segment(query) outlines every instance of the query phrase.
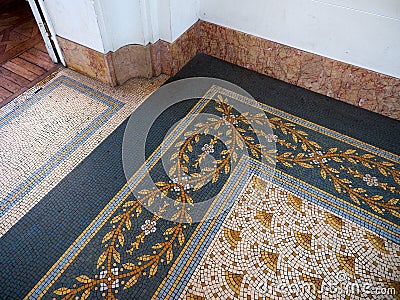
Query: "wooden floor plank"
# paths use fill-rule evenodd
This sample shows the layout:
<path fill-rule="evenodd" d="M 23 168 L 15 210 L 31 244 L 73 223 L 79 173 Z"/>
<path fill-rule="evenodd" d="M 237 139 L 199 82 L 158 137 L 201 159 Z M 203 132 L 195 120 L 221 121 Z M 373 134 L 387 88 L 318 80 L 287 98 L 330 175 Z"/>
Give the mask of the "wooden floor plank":
<path fill-rule="evenodd" d="M 9 70 L 31 81 L 35 79 L 37 76 L 37 74 L 25 69 L 25 68 L 18 65 L 11 61 L 8 61 L 2 65 L 4 68 Z"/>
<path fill-rule="evenodd" d="M 35 48 L 45 53 L 47 53 L 47 50 L 45 45 L 44 42 L 40 42 L 42 43 L 36 43 L 38 44 L 34 45 L 34 49 Z"/>
<path fill-rule="evenodd" d="M 50 57 L 47 51 L 47 49 L 44 53 L 43 51 L 33 47 L 29 49 L 26 52 L 36 56 L 42 59 L 43 60 L 53 63 L 53 62 Z"/>
<path fill-rule="evenodd" d="M 53 68 L 54 66 L 55 65 L 51 62 L 46 61 L 30 53 L 26 52 L 23 52 L 19 57 L 24 59 L 29 62 L 39 66 L 40 67 L 46 70 L 49 70 Z"/>
<path fill-rule="evenodd" d="M 1 87 L 0 88 L 0 99 L 3 100 L 7 99 L 7 98 L 13 94 L 13 93 Z"/>
<path fill-rule="evenodd" d="M 25 86 L 29 84 L 30 82 L 29 80 L 11 71 L 0 66 L 0 74 L 4 77 L 13 82 L 21 86 Z"/>
<path fill-rule="evenodd" d="M 0 56 L 0 63 L 4 62 L 13 58 L 24 52 L 26 50 L 32 47 L 42 40 L 42 38 L 40 34 L 28 39 L 27 40 L 24 36 L 25 40 L 18 44 L 8 50 Z"/>
<path fill-rule="evenodd" d="M 19 57 L 13 59 L 10 61 L 24 68 L 37 75 L 41 75 L 46 72 L 45 71 L 45 70 L 38 66 L 30 62 Z"/>
<path fill-rule="evenodd" d="M 0 74 L 0 87 L 4 88 L 8 90 L 13 93 L 18 92 L 21 88 L 21 86 L 5 77 Z"/>

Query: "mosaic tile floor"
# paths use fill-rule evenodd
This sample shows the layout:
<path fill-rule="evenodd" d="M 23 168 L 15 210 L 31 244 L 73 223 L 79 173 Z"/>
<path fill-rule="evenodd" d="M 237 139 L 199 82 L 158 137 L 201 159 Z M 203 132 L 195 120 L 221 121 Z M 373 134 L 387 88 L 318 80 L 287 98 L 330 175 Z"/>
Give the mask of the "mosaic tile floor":
<path fill-rule="evenodd" d="M 0 163 L 0 173 L 2 177 L 0 184 L 0 237 L 65 176 L 121 123 L 146 97 L 166 80 L 164 76 L 151 80 L 136 79 L 132 80 L 123 86 L 115 89 L 110 88 L 68 69 L 64 69 L 54 73 L 28 91 L 0 109 L 0 142 L 1 146 Z"/>
<path fill-rule="evenodd" d="M 173 80 L 183 77 L 204 76 L 204 70 L 225 73 L 250 83 L 249 93 L 257 96 L 255 100 L 218 85 L 205 87 L 204 97 L 174 104 L 161 114 L 145 136 L 140 129 L 148 117 L 147 113 L 157 108 L 156 93 L 143 102 L 146 95 L 157 88 L 166 78 L 135 80 L 115 91 L 67 70 L 62 71 L 10 107 L 3 112 L 4 127 L 15 126 L 2 137 L 2 174 L 16 173 L 2 182 L 0 261 L 1 299 L 362 299 L 394 299 L 399 297 L 400 259 L 399 203 L 400 161 L 397 149 L 400 127 L 398 122 L 358 110 L 359 118 L 348 119 L 345 134 L 318 115 L 325 107 L 352 112 L 345 104 L 297 88 L 201 55 L 188 64 Z M 130 125 L 126 119 L 130 114 L 137 131 L 135 137 L 146 139 L 146 162 L 125 179 L 121 150 L 124 133 Z M 361 121 L 367 118 L 380 121 L 380 128 L 370 128 L 364 139 L 358 137 L 365 129 Z M 301 103 L 293 104 L 300 94 L 313 104 L 309 113 Z M 268 101 L 277 97 L 290 113 L 272 107 Z M 132 143 L 132 160 L 139 160 L 138 151 Z M 210 200 L 206 210 L 195 210 L 206 200 Z M 265 97 L 278 89 L 289 93 Z M 148 187 L 146 177 L 154 181 L 154 186 Z M 30 129 L 29 138 L 20 138 Z M 382 137 L 372 143 L 374 135 Z M 304 114 L 310 114 L 309 121 L 304 119 Z"/>

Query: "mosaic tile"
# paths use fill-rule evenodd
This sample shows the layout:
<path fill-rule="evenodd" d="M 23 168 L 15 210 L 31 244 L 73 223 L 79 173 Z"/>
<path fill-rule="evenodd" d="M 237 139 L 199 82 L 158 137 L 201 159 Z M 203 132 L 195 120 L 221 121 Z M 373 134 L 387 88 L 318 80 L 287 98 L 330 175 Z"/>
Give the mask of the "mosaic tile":
<path fill-rule="evenodd" d="M 265 182 L 261 177 L 253 176 L 247 183 L 239 199 L 227 216 L 223 226 L 219 231 L 185 286 L 179 299 L 235 299 L 277 299 L 283 296 L 298 299 L 319 299 L 327 297 L 331 299 L 365 299 L 368 295 L 363 288 L 376 291 L 369 296 L 378 297 L 393 297 L 388 291 L 389 282 L 396 281 L 399 277 L 399 258 L 396 254 L 399 250 L 399 245 L 378 236 L 359 225 L 331 213 L 304 199 L 299 198 L 277 185 Z M 259 187 L 268 185 L 268 189 Z"/>
<path fill-rule="evenodd" d="M 166 79 L 165 75 L 151 80 L 141 79 L 135 79 L 120 87 L 113 89 L 67 69 L 53 74 L 2 108 L 0 116 L 0 126 L 2 150 L 1 161 L 1 172 L 5 179 L 1 181 L 0 235 L 2 235 L 14 224 L 81 161 L 131 113 L 144 99 Z"/>
<path fill-rule="evenodd" d="M 178 297 L 216 299 L 279 297 L 283 295 L 282 284 L 289 286 L 291 297 L 302 299 L 323 297 L 317 293 L 338 281 L 373 284 L 380 288 L 395 285 L 398 277 L 398 205 L 392 193 L 396 191 L 399 159 L 396 155 L 288 114 L 217 86 L 212 86 L 204 98 L 197 102 L 188 115 L 164 140 L 166 144 L 148 157 L 146 164 L 135 173 L 30 292 L 27 297 L 97 297 L 174 299 Z M 249 120 L 265 123 L 265 115 L 236 114 L 231 105 L 236 102 L 262 108 L 275 134 L 260 133 L 269 143 L 277 142 L 277 170 L 260 160 L 269 153 L 260 145 L 254 142 L 252 126 L 247 125 Z M 216 216 L 194 224 L 192 220 L 195 214 L 188 209 L 206 195 L 218 193 L 208 213 Z M 226 151 L 219 147 L 218 139 L 210 138 L 205 128 L 215 127 L 222 134 L 230 135 L 228 128 L 234 126 L 243 138 L 243 142 L 235 141 Z M 218 173 L 213 170 L 196 173 L 196 159 L 210 153 L 217 159 Z M 249 152 L 238 159 L 238 164 L 232 170 L 229 161 L 240 147 L 247 147 Z M 196 123 L 197 113 L 204 110 L 221 118 L 209 119 L 209 123 Z M 147 189 L 142 176 L 151 173 L 159 180 L 154 189 Z M 170 220 L 164 218 L 168 205 L 166 196 L 176 200 L 171 206 L 175 213 Z M 166 175 L 160 160 L 164 155 L 174 162 Z M 187 178 L 174 177 L 177 167 L 175 161 L 185 172 L 194 175 Z M 184 146 L 178 143 L 177 137 L 186 135 Z M 146 205 L 157 208 L 153 215 L 145 209 Z M 295 284 L 301 283 L 310 289 L 296 289 Z M 204 185 L 204 177 L 212 180 L 209 186 Z M 351 296 L 359 299 L 364 296 L 361 292 Z"/>

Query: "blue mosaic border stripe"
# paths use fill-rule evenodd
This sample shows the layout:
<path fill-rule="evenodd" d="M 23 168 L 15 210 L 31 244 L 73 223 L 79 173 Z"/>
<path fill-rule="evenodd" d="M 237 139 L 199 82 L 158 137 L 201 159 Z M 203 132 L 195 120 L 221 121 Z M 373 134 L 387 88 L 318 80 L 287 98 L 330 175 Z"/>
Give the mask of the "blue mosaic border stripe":
<path fill-rule="evenodd" d="M 27 101 L 27 105 L 23 105 L 17 112 L 8 114 L 4 118 L 10 115 L 1 125 L 7 124 L 12 120 L 20 115 L 30 107 L 38 102 L 62 84 L 98 101 L 108 106 L 102 113 L 65 145 L 43 165 L 32 173 L 27 179 L 12 191 L 4 198 L 0 202 L 0 217 L 8 212 L 15 205 L 61 163 L 67 158 L 82 144 L 93 134 L 125 104 L 123 103 L 65 76 L 61 76 L 39 93 Z"/>

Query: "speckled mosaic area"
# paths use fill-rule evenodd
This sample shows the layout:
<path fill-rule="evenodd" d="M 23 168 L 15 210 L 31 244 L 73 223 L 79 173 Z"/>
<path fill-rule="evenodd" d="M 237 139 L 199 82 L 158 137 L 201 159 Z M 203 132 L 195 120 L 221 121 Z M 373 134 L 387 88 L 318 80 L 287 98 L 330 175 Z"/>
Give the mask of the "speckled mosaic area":
<path fill-rule="evenodd" d="M 32 140 L 25 140 L 20 153 L 8 158 L 14 162 L 1 167 L 11 169 L 17 160 L 26 162 L 27 168 L 17 168 L 21 175 L 8 180 L 2 195 L 13 193 L 35 170 L 48 162 L 77 136 L 89 135 L 85 129 L 112 109 L 117 111 L 56 167 L 20 199 L 15 200 L 2 217 L 3 234 L 0 238 L 0 266 L 1 298 L 8 299 L 329 299 L 393 299 L 399 296 L 400 254 L 399 205 L 400 157 L 396 154 L 290 114 L 217 85 L 207 87 L 204 97 L 174 104 L 159 116 L 146 137 L 147 162 L 126 179 L 122 163 L 121 150 L 129 114 L 138 123 L 146 117 L 146 109 L 155 109 L 152 97 L 143 102 L 144 98 L 161 84 L 166 78 L 133 81 L 118 89 L 110 89 L 68 71 L 61 71 L 32 96 L 22 100 L 25 104 L 34 99 L 41 99 L 14 118 L 15 126 L 37 120 L 25 129 L 46 127 L 46 122 L 63 125 L 54 132 L 66 130 L 65 134 L 48 134 L 44 140 L 46 151 L 36 146 L 39 158 L 34 162 L 26 158 L 27 149 L 40 135 L 40 130 L 32 130 Z M 194 208 L 206 199 L 212 199 L 208 209 L 200 213 Z M 23 130 L 10 130 L 10 140 L 19 140 Z M 143 181 L 148 174 L 155 183 L 149 188 Z M 72 99 L 80 99 L 81 110 L 70 104 Z M 203 167 L 206 159 L 212 159 L 213 167 Z M 51 112 L 56 116 L 53 120 L 42 115 Z M 42 100 L 45 107 L 34 110 Z M 73 120 L 76 125 L 69 127 L 68 120 Z M 66 98 L 57 96 L 57 88 Z M 18 110 L 5 111 L 5 116 Z M 206 119 L 200 117 L 204 113 L 210 116 Z M 170 162 L 167 169 L 163 159 Z M 256 107 L 261 113 L 252 113 Z"/>
<path fill-rule="evenodd" d="M 135 79 L 116 89 L 112 89 L 95 81 L 66 69 L 54 73 L 31 89 L 0 109 L 0 142 L 1 146 L 0 171 L 2 178 L 0 182 L 0 235 L 2 235 L 64 177 L 109 134 L 153 91 L 165 81 L 166 77 L 162 76 L 154 80 Z"/>
<path fill-rule="evenodd" d="M 179 299 L 277 299 L 282 297 L 297 299 L 358 299 L 391 297 L 398 286 L 396 282 L 400 275 L 400 246 L 376 235 L 358 225 L 295 195 L 278 185 L 271 185 L 254 175 L 241 194 L 188 282 Z"/>

